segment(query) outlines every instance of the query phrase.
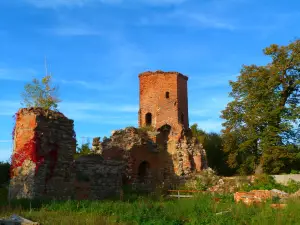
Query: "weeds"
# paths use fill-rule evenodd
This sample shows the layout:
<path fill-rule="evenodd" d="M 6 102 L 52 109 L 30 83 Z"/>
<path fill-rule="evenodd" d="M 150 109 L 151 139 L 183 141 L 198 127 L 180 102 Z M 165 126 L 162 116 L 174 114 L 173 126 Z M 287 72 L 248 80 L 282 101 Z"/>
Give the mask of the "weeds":
<path fill-rule="evenodd" d="M 292 224 L 297 224 L 300 219 L 299 211 L 300 209 L 300 200 L 294 200 L 289 203 L 286 209 L 277 210 L 270 208 L 269 202 L 258 206 L 252 206 L 248 207 L 242 204 L 235 204 L 231 195 L 220 195 L 200 194 L 191 199 L 169 200 L 164 199 L 154 200 L 147 196 L 139 196 L 134 200 L 124 199 L 124 201 L 113 201 L 109 200 L 101 201 L 52 201 L 41 205 L 30 212 L 25 206 L 29 204 L 25 202 L 20 202 L 19 208 L 5 212 L 0 212 L 0 216 L 4 216 L 13 213 L 17 213 L 25 217 L 43 224 L 156 224 L 164 224 L 168 225 L 189 224 L 193 225 L 200 224 L 258 224 L 273 224 L 271 225 L 283 224 L 287 225 Z"/>

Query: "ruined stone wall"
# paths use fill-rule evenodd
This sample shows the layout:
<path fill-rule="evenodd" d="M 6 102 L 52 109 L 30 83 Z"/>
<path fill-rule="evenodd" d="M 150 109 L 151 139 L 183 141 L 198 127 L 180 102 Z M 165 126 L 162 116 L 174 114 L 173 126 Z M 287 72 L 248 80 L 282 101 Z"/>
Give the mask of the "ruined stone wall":
<path fill-rule="evenodd" d="M 144 72 L 139 75 L 140 85 L 140 99 L 139 122 L 139 126 L 142 127 L 146 125 L 146 114 L 151 112 L 152 116 L 152 126 L 157 129 L 166 124 L 170 125 L 172 129 L 171 134 L 173 136 L 179 136 L 183 127 L 187 129 L 188 127 L 187 88 L 187 77 L 179 73 L 175 72 L 167 72 L 157 71 L 155 72 Z M 184 124 L 181 123 L 181 113 L 183 113 L 183 118 Z M 167 91 L 169 96 L 166 96 Z"/>
<path fill-rule="evenodd" d="M 106 159 L 123 161 L 126 166 L 125 172 L 126 178 L 126 183 L 134 183 L 149 182 L 149 184 L 168 183 L 176 183 L 177 180 L 183 177 L 187 177 L 206 168 L 207 168 L 206 157 L 205 151 L 200 143 L 198 143 L 196 139 L 190 136 L 192 132 L 182 132 L 181 137 L 178 141 L 169 138 L 170 131 L 167 130 L 158 132 L 148 131 L 131 127 L 123 130 L 115 131 L 113 135 L 108 139 L 101 143 L 102 153 L 103 158 Z M 147 178 L 141 179 L 141 166 L 146 162 L 148 166 L 147 171 Z M 156 137 L 154 143 L 152 136 Z"/>
<path fill-rule="evenodd" d="M 199 172 L 204 169 L 208 168 L 207 162 L 206 153 L 201 143 L 199 143 L 197 139 L 193 137 L 192 136 L 190 130 L 188 131 L 183 133 L 182 137 L 180 139 L 176 144 L 176 149 L 174 155 L 173 153 L 173 157 L 175 168 L 175 173 L 179 176 L 188 176 L 193 173 L 195 172 Z"/>
<path fill-rule="evenodd" d="M 102 156 L 98 155 L 88 155 L 86 156 L 82 156 L 77 159 L 75 163 L 75 199 L 81 200 L 83 199 L 98 200 L 114 196 L 118 196 L 122 188 L 122 178 L 124 170 L 124 163 L 117 161 L 108 160 L 104 160 Z"/>
<path fill-rule="evenodd" d="M 133 127 L 129 127 L 122 130 L 115 131 L 111 137 L 101 143 L 103 151 L 102 154 L 103 158 L 109 160 L 117 160 L 125 162 L 126 166 L 124 171 L 125 179 L 125 183 L 132 183 L 137 181 L 139 172 L 139 167 L 144 161 L 149 163 L 150 167 L 148 171 L 151 177 L 156 179 L 160 179 L 161 169 L 164 165 L 161 165 L 161 159 L 163 156 L 159 150 L 157 145 L 153 142 L 147 131 L 144 131 Z"/>
<path fill-rule="evenodd" d="M 11 198 L 34 198 L 43 197 L 61 199 L 71 198 L 73 191 L 73 157 L 76 147 L 75 133 L 73 127 L 73 120 L 70 120 L 60 113 L 52 111 L 46 112 L 39 108 L 20 109 L 16 115 L 16 121 L 14 133 L 14 147 L 12 157 L 11 179 L 10 188 Z"/>

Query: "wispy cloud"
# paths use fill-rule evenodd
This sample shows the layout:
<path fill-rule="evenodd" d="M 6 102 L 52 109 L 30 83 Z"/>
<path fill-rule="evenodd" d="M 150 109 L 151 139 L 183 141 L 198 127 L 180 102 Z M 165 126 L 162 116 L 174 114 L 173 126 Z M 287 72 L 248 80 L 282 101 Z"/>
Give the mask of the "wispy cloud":
<path fill-rule="evenodd" d="M 95 29 L 88 27 L 75 27 L 77 26 L 71 27 L 71 26 L 69 27 L 61 27 L 45 29 L 44 31 L 47 33 L 54 35 L 61 36 L 97 36 L 101 35 L 101 31 L 100 33 L 97 29 Z"/>
<path fill-rule="evenodd" d="M 195 123 L 197 123 L 199 128 L 200 128 L 206 131 L 207 132 L 220 132 L 222 128 L 222 121 L 217 119 L 213 120 L 215 119 L 208 119 L 206 120 L 197 120 L 193 121 L 190 123 L 191 125 Z"/>
<path fill-rule="evenodd" d="M 87 110 L 99 112 L 118 112 L 137 113 L 138 111 L 138 105 L 133 105 L 125 104 L 121 105 L 119 104 L 117 105 L 113 103 L 107 104 L 109 103 L 103 103 L 99 102 L 95 103 L 83 102 L 62 102 L 60 105 L 60 109 L 63 110 L 67 110 L 71 109 L 73 111 Z"/>
<path fill-rule="evenodd" d="M 190 109 L 189 112 L 190 115 L 193 116 L 206 116 L 211 112 L 207 109 Z"/>
<path fill-rule="evenodd" d="M 11 140 L 0 140 L 0 143 L 11 143 L 13 141 Z"/>
<path fill-rule="evenodd" d="M 116 85 L 106 85 L 106 84 L 102 82 L 103 83 L 97 82 L 90 82 L 82 80 L 54 80 L 57 82 L 61 83 L 61 84 L 77 86 L 83 88 L 92 90 L 107 91 L 112 90 L 114 89 Z"/>
<path fill-rule="evenodd" d="M 189 90 L 202 89 L 210 88 L 223 87 L 229 87 L 229 81 L 233 80 L 237 80 L 236 79 L 239 74 L 218 74 L 216 75 L 200 75 L 202 76 L 196 75 L 191 75 L 189 78 L 190 81 Z"/>
<path fill-rule="evenodd" d="M 50 0 L 23 0 L 26 2 L 40 8 L 47 8 L 68 7 L 81 7 L 88 4 L 100 3 L 103 4 L 122 4 L 120 3 L 129 4 L 131 3 L 136 4 L 144 4 L 160 6 L 161 5 L 169 5 L 180 4 L 189 0 L 139 0 L 139 2 L 138 2 L 134 0 Z"/>
<path fill-rule="evenodd" d="M 37 75 L 37 72 L 35 70 L 31 69 L 16 69 L 0 68 L 0 80 L 4 80 L 21 81 L 26 81 L 32 78 Z"/>
<path fill-rule="evenodd" d="M 190 10 L 176 10 L 171 12 L 165 13 L 156 13 L 149 16 L 145 16 L 140 19 L 136 24 L 142 26 L 185 26 L 203 28 L 212 28 L 216 29 L 233 30 L 237 28 L 234 25 L 228 22 L 224 19 L 221 19 L 214 15 L 199 11 L 200 12 L 194 12 Z"/>
<path fill-rule="evenodd" d="M 127 125 L 135 125 L 137 120 L 138 106 L 136 105 L 124 104 L 106 103 L 96 102 L 98 103 L 82 102 L 62 102 L 59 107 L 59 110 L 65 114 L 68 117 L 76 121 L 89 122 L 100 124 Z"/>
<path fill-rule="evenodd" d="M 89 0 L 50 0 L 52 1 L 46 0 L 23 0 L 26 2 L 35 6 L 35 7 L 46 8 L 54 8 L 62 6 L 81 6 L 91 1 Z"/>
<path fill-rule="evenodd" d="M 145 3 L 151 5 L 174 5 L 181 4 L 188 1 L 189 0 L 141 0 L 140 3 Z M 126 0 L 123 0 L 123 2 L 126 2 Z M 133 0 L 129 0 L 132 2 L 133 2 Z M 127 2 L 129 2 L 128 0 Z"/>
<path fill-rule="evenodd" d="M 21 106 L 20 102 L 16 101 L 2 100 L 0 100 L 0 108 L 1 108 L 0 112 L 0 116 L 13 116 L 17 111 L 20 107 Z"/>

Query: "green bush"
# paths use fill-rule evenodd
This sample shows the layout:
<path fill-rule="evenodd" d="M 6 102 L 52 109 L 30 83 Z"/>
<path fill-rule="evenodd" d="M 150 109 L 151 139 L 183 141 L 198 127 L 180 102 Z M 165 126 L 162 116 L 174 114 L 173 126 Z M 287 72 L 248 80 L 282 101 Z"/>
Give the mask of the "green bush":
<path fill-rule="evenodd" d="M 276 182 L 273 176 L 262 174 L 263 175 L 256 176 L 253 184 L 246 184 L 241 187 L 242 192 L 243 191 L 260 190 L 269 190 L 276 189 L 289 193 L 293 193 L 299 190 L 300 188 L 300 182 L 297 182 L 293 180 L 289 180 L 287 184 L 287 185 L 280 184 Z"/>
<path fill-rule="evenodd" d="M 10 177 L 9 173 L 10 169 L 10 165 L 9 163 L 1 162 L 0 163 L 0 187 L 3 186 L 7 186 L 9 182 Z"/>
<path fill-rule="evenodd" d="M 300 174 L 300 171 L 298 170 L 296 170 L 292 169 L 290 173 L 291 174 Z"/>
<path fill-rule="evenodd" d="M 6 204 L 8 197 L 8 192 L 7 188 L 0 188 L 0 203 L 5 203 Z"/>

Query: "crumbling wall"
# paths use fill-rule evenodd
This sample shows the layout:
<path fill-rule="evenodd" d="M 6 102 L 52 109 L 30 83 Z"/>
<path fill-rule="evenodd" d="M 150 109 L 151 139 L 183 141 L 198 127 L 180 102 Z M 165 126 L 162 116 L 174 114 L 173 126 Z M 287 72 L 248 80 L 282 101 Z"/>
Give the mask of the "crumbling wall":
<path fill-rule="evenodd" d="M 79 157 L 75 162 L 75 171 L 76 175 L 75 182 L 75 198 L 80 200 L 85 199 L 97 200 L 102 199 L 113 196 L 119 195 L 122 188 L 122 179 L 124 168 L 124 163 L 117 161 L 108 160 L 104 160 L 102 156 L 98 155 L 88 155 Z"/>
<path fill-rule="evenodd" d="M 73 121 L 65 117 L 62 113 L 56 112 L 50 110 L 47 112 L 40 108 L 25 108 L 19 110 L 16 114 L 16 122 L 14 132 L 14 145 L 12 157 L 10 192 L 10 198 L 35 198 L 42 197 L 62 199 L 67 199 L 72 197 L 73 189 L 73 158 L 76 148 L 76 142 Z"/>
<path fill-rule="evenodd" d="M 178 141 L 168 138 L 169 131 L 161 130 L 157 132 L 153 131 L 148 131 L 143 129 L 131 127 L 121 130 L 115 131 L 112 136 L 101 143 L 102 155 L 104 159 L 110 159 L 122 161 L 126 164 L 125 171 L 126 179 L 126 183 L 144 183 L 148 181 L 149 184 L 166 183 L 176 183 L 178 178 L 187 177 L 206 168 L 207 168 L 206 157 L 205 151 L 200 143 L 196 139 L 191 136 L 191 132 L 182 132 L 181 136 Z M 147 174 L 147 179 L 143 178 L 141 180 L 141 167 L 143 163 L 148 165 Z"/>
<path fill-rule="evenodd" d="M 126 166 L 124 172 L 124 179 L 125 183 L 132 183 L 137 182 L 139 171 L 139 167 L 143 162 L 147 162 L 150 166 L 148 176 L 149 174 L 148 180 L 151 177 L 158 179 L 160 175 L 161 161 L 162 154 L 160 154 L 157 146 L 149 136 L 148 132 L 133 127 L 129 127 L 122 130 L 115 131 L 111 137 L 105 140 L 101 144 L 103 153 L 102 154 L 103 158 L 109 160 L 117 160 L 125 162 Z"/>
<path fill-rule="evenodd" d="M 205 150 L 202 145 L 195 137 L 193 137 L 190 130 L 186 130 L 188 131 L 183 131 L 183 133 L 181 137 L 177 143 L 176 144 L 176 148 L 174 156 L 175 173 L 180 176 L 188 176 L 192 173 L 195 172 L 199 172 L 204 169 L 208 169 L 206 154 Z"/>

